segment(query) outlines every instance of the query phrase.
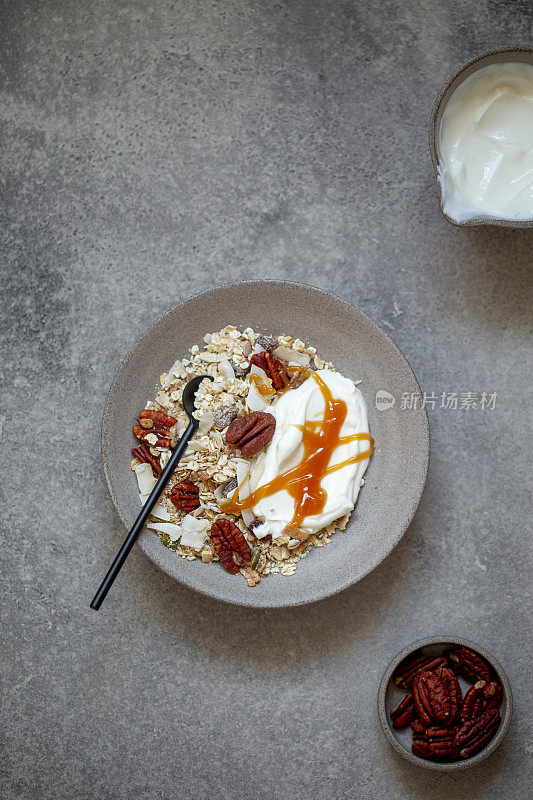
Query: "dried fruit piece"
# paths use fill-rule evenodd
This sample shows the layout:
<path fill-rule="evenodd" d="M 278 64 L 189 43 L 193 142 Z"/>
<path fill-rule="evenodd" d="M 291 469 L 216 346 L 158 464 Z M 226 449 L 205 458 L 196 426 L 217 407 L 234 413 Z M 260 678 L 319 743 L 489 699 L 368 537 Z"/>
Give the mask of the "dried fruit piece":
<path fill-rule="evenodd" d="M 469 648 L 465 647 L 461 647 L 454 650 L 450 651 L 449 656 L 452 668 L 460 675 L 472 681 L 484 680 L 490 683 L 491 677 L 491 671 L 489 665 L 482 656 Z"/>
<path fill-rule="evenodd" d="M 414 709 L 413 696 L 410 694 L 405 696 L 396 709 L 391 714 L 391 718 L 394 728 L 399 729 L 405 727 L 413 722 L 415 719 L 416 714 Z"/>
<path fill-rule="evenodd" d="M 500 715 L 498 710 L 494 708 L 490 708 L 483 712 L 478 716 L 463 723 L 463 724 L 457 732 L 455 738 L 455 745 L 458 749 L 461 758 L 466 758 L 471 756 L 483 748 L 493 737 L 500 724 Z"/>
<path fill-rule="evenodd" d="M 175 507 L 180 510 L 185 511 L 189 513 L 200 507 L 199 487 L 191 481 L 185 480 L 173 485 L 171 492 L 171 500 Z"/>
<path fill-rule="evenodd" d="M 455 741 L 456 729 L 442 728 L 436 726 L 432 726 L 414 734 L 412 745 L 412 753 L 424 759 L 439 760 L 452 759 L 457 758 L 458 752 L 458 748 Z"/>
<path fill-rule="evenodd" d="M 223 406 L 214 410 L 214 427 L 219 430 L 222 430 L 230 425 L 233 420 L 238 416 L 238 408 L 235 406 Z"/>
<path fill-rule="evenodd" d="M 284 364 L 278 359 L 268 352 L 262 352 L 252 356 L 249 363 L 257 366 L 263 370 L 271 380 L 274 388 L 277 391 L 285 386 L 288 382 L 287 374 Z"/>
<path fill-rule="evenodd" d="M 239 566 L 234 560 L 233 555 L 234 551 L 242 561 L 250 562 L 252 555 L 251 550 L 247 542 L 239 528 L 227 518 L 219 517 L 213 524 L 211 528 L 211 538 L 216 551 L 222 563 L 228 571 L 234 574 L 239 572 Z"/>
<path fill-rule="evenodd" d="M 162 412 L 151 409 L 145 409 L 139 414 L 138 425 L 133 426 L 133 433 L 137 438 L 146 443 L 154 446 L 167 447 L 171 447 L 174 441 L 173 430 L 177 423 L 175 418 Z"/>
<path fill-rule="evenodd" d="M 142 443 L 139 447 L 131 450 L 133 456 L 143 463 L 148 463 L 151 465 L 154 476 L 156 477 L 161 474 L 162 470 L 160 462 L 160 457 L 152 455 L 148 446 Z"/>
<path fill-rule="evenodd" d="M 413 692 L 414 706 L 419 719 L 427 725 L 437 722 L 444 726 L 450 726 L 456 717 L 461 696 L 460 689 L 456 677 L 452 671 L 445 666 L 433 671 L 424 670 L 417 675 L 413 683 Z"/>
<path fill-rule="evenodd" d="M 433 670 L 439 667 L 447 666 L 447 662 L 445 656 L 435 657 L 430 657 L 423 655 L 421 651 L 417 651 L 402 661 L 395 671 L 394 676 L 394 682 L 399 688 L 410 689 L 415 677 L 422 669 Z"/>
<path fill-rule="evenodd" d="M 269 337 L 261 335 L 256 339 L 255 343 L 257 346 L 262 347 L 264 351 L 271 352 L 279 346 L 279 340 L 275 337 Z"/>
<path fill-rule="evenodd" d="M 266 412 L 253 412 L 241 418 L 234 420 L 228 428 L 226 432 L 226 441 L 241 450 L 241 454 L 247 458 L 255 455 L 270 443 L 274 434 L 276 423 L 274 416 Z"/>

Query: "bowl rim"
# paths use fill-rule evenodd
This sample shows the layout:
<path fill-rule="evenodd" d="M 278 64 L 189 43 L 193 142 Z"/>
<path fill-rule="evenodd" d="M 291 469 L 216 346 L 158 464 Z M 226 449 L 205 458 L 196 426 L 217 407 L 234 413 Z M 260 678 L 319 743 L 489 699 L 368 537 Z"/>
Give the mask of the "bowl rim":
<path fill-rule="evenodd" d="M 429 127 L 429 148 L 438 191 L 439 208 L 443 216 L 448 222 L 456 227 L 472 227 L 487 225 L 519 229 L 533 227 L 533 220 L 510 220 L 481 215 L 462 222 L 453 219 L 444 212 L 443 207 L 442 189 L 438 176 L 438 162 L 439 164 L 437 138 L 438 134 L 437 127 L 437 120 L 444 97 L 454 83 L 462 83 L 461 77 L 466 70 L 477 63 L 479 70 L 483 67 L 483 61 L 498 55 L 518 53 L 527 53 L 533 55 L 533 47 L 522 45 L 499 47 L 480 53 L 464 64 L 447 79 L 435 99 L 430 116 Z M 453 94 L 453 90 L 447 99 L 446 104 Z"/>
<path fill-rule="evenodd" d="M 217 285 L 207 290 L 201 291 L 185 298 L 159 316 L 140 334 L 119 364 L 107 393 L 102 415 L 100 449 L 103 469 L 107 487 L 116 511 L 125 527 L 129 529 L 129 523 L 122 510 L 115 493 L 106 452 L 106 422 L 109 417 L 110 407 L 116 387 L 121 379 L 122 372 L 145 335 L 160 323 L 162 319 L 173 313 L 180 307 L 197 298 L 240 285 L 263 285 L 267 283 L 289 286 L 320 293 L 359 313 L 386 338 L 401 359 L 407 364 L 418 392 L 422 395 L 419 383 L 409 361 L 394 341 L 378 323 L 358 307 L 337 295 L 310 284 L 274 278 L 262 278 L 242 281 L 235 281 Z M 180 584 L 196 591 L 203 596 L 235 606 L 258 609 L 272 609 L 302 606 L 323 600 L 338 594 L 354 585 L 353 581 L 348 581 L 317 597 L 306 598 L 292 602 L 265 604 L 250 603 L 216 594 L 206 591 L 184 579 L 178 579 L 161 564 L 154 562 L 144 545 L 140 536 L 137 542 L 144 554 L 160 569 Z M 431 444 L 429 422 L 427 410 L 422 408 L 421 420 L 425 443 L 425 456 L 423 460 L 423 469 L 418 496 L 412 507 L 412 511 L 406 524 L 402 524 L 394 541 L 378 563 L 364 571 L 355 582 L 358 583 L 383 562 L 402 539 L 416 513 L 423 495 L 429 470 Z"/>
<path fill-rule="evenodd" d="M 463 770 L 480 763 L 491 755 L 501 743 L 508 731 L 513 711 L 513 699 L 511 686 L 508 678 L 500 662 L 482 646 L 465 638 L 445 635 L 426 638 L 413 642 L 405 647 L 389 662 L 380 682 L 377 698 L 377 710 L 382 729 L 388 741 L 395 750 L 412 763 L 425 768 L 445 772 Z M 427 646 L 439 644 L 466 646 L 480 654 L 493 668 L 501 682 L 505 707 L 498 730 L 494 736 L 484 748 L 473 756 L 465 760 L 452 762 L 440 762 L 423 759 L 417 756 L 410 751 L 397 739 L 392 731 L 388 717 L 385 703 L 387 690 L 393 673 L 397 666 L 408 656 L 417 650 Z"/>

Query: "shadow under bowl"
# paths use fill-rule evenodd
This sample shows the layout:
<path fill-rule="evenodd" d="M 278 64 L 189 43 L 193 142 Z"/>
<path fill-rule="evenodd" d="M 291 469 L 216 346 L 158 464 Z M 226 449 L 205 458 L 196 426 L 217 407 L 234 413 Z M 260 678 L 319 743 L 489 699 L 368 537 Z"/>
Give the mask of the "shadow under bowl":
<path fill-rule="evenodd" d="M 378 715 L 385 736 L 394 749 L 410 762 L 419 766 L 443 772 L 449 772 L 466 769 L 480 763 L 491 755 L 501 743 L 508 730 L 512 716 L 513 706 L 511 686 L 501 664 L 487 651 L 477 644 L 466 639 L 446 636 L 428 638 L 414 642 L 403 649 L 389 664 L 381 680 L 378 692 Z M 440 656 L 445 650 L 464 645 L 482 656 L 489 664 L 502 685 L 502 698 L 499 708 L 501 720 L 498 728 L 492 739 L 477 753 L 468 758 L 455 761 L 431 761 L 416 756 L 411 752 L 412 735 L 410 727 L 398 730 L 393 728 L 391 722 L 391 713 L 406 695 L 406 691 L 397 687 L 393 681 L 392 677 L 397 667 L 409 656 L 418 650 L 422 650 L 424 655 L 435 657 Z M 459 678 L 463 695 L 471 683 Z"/>
<path fill-rule="evenodd" d="M 451 96 L 464 80 L 480 69 L 494 64 L 498 64 L 519 62 L 533 65 L 533 49 L 526 47 L 515 47 L 502 49 L 494 49 L 479 55 L 460 68 L 444 85 L 436 99 L 431 114 L 429 128 L 429 146 L 438 189 L 440 210 L 447 221 L 458 227 L 470 227 L 484 225 L 488 225 L 513 228 L 524 228 L 533 227 L 533 220 L 526 220 L 522 221 L 502 219 L 483 215 L 461 222 L 453 219 L 444 212 L 443 205 L 442 189 L 438 177 L 438 165 L 440 160 L 439 139 L 440 123 L 446 106 Z"/>

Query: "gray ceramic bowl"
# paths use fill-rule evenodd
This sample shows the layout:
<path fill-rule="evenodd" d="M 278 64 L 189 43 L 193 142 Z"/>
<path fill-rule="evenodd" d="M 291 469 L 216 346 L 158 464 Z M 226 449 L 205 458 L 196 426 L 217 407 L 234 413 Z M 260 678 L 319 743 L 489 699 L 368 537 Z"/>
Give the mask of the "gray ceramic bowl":
<path fill-rule="evenodd" d="M 121 364 L 110 389 L 104 411 L 102 430 L 102 452 L 104 471 L 113 502 L 125 525 L 130 528 L 140 509 L 134 474 L 129 470 L 133 440 L 131 426 L 138 412 L 153 395 L 160 376 L 194 344 L 202 345 L 204 333 L 217 331 L 229 323 L 267 333 L 289 333 L 316 347 L 319 354 L 332 361 L 345 376 L 362 380 L 361 389 L 368 403 L 370 429 L 377 445 L 366 474 L 366 482 L 346 531 L 337 533 L 327 547 L 313 550 L 299 565 L 293 577 L 272 575 L 251 589 L 240 576 L 234 577 L 217 564 L 186 561 L 162 545 L 154 531 L 144 531 L 139 545 L 156 564 L 182 583 L 214 598 L 246 606 L 281 607 L 313 602 L 351 586 L 379 564 L 399 541 L 416 511 L 426 479 L 429 454 L 429 434 L 426 410 L 400 410 L 402 392 L 420 396 L 420 390 L 409 364 L 391 339 L 365 314 L 344 301 L 312 287 L 280 281 L 256 281 L 223 286 L 191 298 L 163 315 L 143 334 Z M 394 405 L 385 398 L 384 410 L 376 410 L 375 398 L 378 391 L 387 392 L 397 400 Z"/>
<path fill-rule="evenodd" d="M 440 209 L 447 221 L 458 227 L 466 227 L 484 225 L 491 225 L 515 228 L 525 228 L 533 226 L 533 220 L 523 221 L 517 221 L 501 219 L 485 216 L 480 216 L 464 222 L 457 222 L 444 213 L 443 208 L 441 187 L 438 178 L 438 165 L 440 157 L 439 146 L 439 131 L 441 119 L 446 105 L 452 94 L 465 79 L 481 68 L 497 63 L 518 62 L 533 64 L 533 49 L 525 47 L 512 47 L 514 48 L 494 49 L 477 56 L 465 65 L 448 80 L 440 92 L 434 104 L 430 119 L 429 134 L 429 145 L 438 188 Z"/>
<path fill-rule="evenodd" d="M 512 693 L 509 681 L 500 663 L 482 647 L 468 640 L 454 637 L 443 636 L 423 639 L 407 646 L 390 662 L 382 678 L 378 693 L 378 714 L 381 725 L 386 737 L 395 750 L 412 763 L 427 768 L 443 772 L 461 770 L 475 765 L 489 757 L 501 743 L 509 728 L 513 707 Z M 417 650 L 422 649 L 425 655 L 436 657 L 453 646 L 466 646 L 477 652 L 490 664 L 500 681 L 503 691 L 502 701 L 500 707 L 501 723 L 495 735 L 485 747 L 472 757 L 463 760 L 451 762 L 439 762 L 422 759 L 411 752 L 412 735 L 410 729 L 395 730 L 390 723 L 390 714 L 397 706 L 406 693 L 395 685 L 392 679 L 393 673 L 402 661 Z M 472 684 L 459 678 L 463 693 Z"/>

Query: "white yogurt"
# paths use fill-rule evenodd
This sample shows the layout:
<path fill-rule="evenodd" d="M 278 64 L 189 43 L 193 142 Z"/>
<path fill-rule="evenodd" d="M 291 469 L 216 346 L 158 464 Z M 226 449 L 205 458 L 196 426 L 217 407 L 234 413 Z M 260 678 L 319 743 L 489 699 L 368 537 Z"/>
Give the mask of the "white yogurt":
<path fill-rule="evenodd" d="M 255 489 L 268 483 L 284 472 L 300 463 L 302 459 L 302 433 L 298 426 L 303 426 L 305 422 L 319 420 L 323 417 L 325 402 L 318 383 L 310 377 L 299 388 L 287 392 L 280 397 L 269 411 L 276 417 L 276 431 L 263 457 L 259 458 L 250 480 Z M 324 476 L 320 485 L 327 493 L 327 500 L 321 513 L 305 517 L 300 527 L 311 535 L 353 510 L 369 460 L 364 459 L 359 462 L 345 465 L 338 470 Z M 342 437 L 358 433 L 369 433 L 365 400 L 352 381 L 335 372 L 320 369 L 317 373 L 328 386 L 334 398 L 345 400 L 347 413 L 340 432 Z M 287 491 L 283 490 L 260 500 L 252 509 L 256 517 L 265 521 L 264 525 L 254 529 L 254 534 L 260 539 L 270 533 L 274 539 L 280 535 L 293 518 L 295 510 L 295 501 Z M 329 465 L 339 464 L 367 449 L 370 444 L 365 440 L 356 440 L 339 446 L 333 451 Z"/>
<path fill-rule="evenodd" d="M 493 64 L 480 69 L 471 75 L 454 91 L 446 105 L 440 124 L 439 137 L 440 159 L 438 169 L 444 212 L 455 221 L 464 222 L 480 215 L 509 220 L 533 220 L 533 65 L 522 63 Z"/>

